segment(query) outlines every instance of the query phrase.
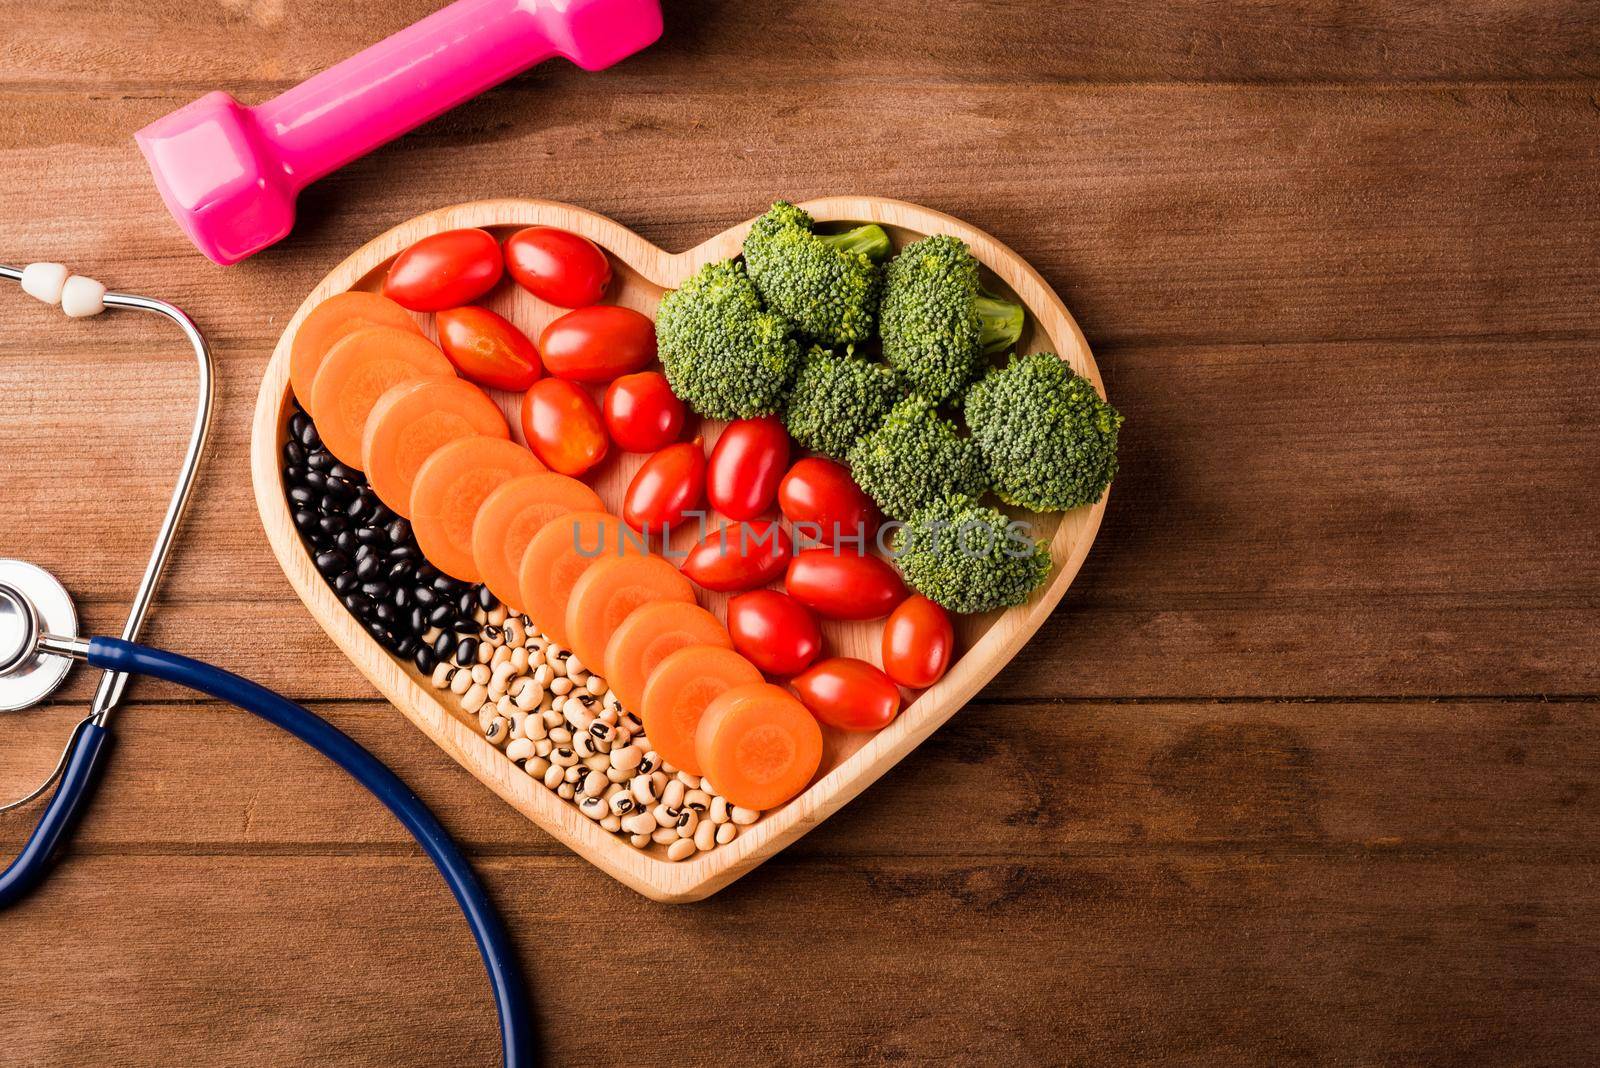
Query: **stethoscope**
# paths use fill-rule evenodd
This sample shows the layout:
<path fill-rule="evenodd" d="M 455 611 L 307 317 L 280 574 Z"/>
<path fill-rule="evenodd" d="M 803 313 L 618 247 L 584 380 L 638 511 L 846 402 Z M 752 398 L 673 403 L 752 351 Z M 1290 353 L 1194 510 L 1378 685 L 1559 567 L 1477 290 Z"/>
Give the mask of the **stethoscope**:
<path fill-rule="evenodd" d="M 497 1006 L 505 1065 L 525 1066 L 536 1063 L 532 1022 L 516 952 L 495 910 L 464 856 L 434 816 L 393 772 L 347 735 L 302 707 L 246 679 L 201 662 L 136 643 L 190 498 L 210 428 L 214 397 L 213 362 L 205 339 L 185 312 L 161 300 L 113 292 L 56 264 L 32 264 L 23 271 L 0 264 L 0 276 L 19 281 L 25 291 L 77 317 L 93 316 L 110 307 L 158 313 L 175 323 L 192 345 L 198 366 L 198 403 L 187 450 L 157 538 L 119 638 L 79 636 L 77 614 L 67 589 L 46 570 L 19 560 L 0 560 L 0 714 L 39 705 L 58 689 L 76 660 L 103 672 L 86 717 L 77 724 L 51 775 L 27 796 L 0 806 L 1 812 L 27 804 L 58 783 L 36 827 L 15 861 L 0 875 L 0 911 L 13 904 L 44 880 L 51 858 L 83 813 L 110 736 L 108 722 L 133 674 L 162 679 L 230 703 L 264 719 L 304 741 L 352 775 L 391 810 L 437 866 L 462 909 L 483 958 Z"/>

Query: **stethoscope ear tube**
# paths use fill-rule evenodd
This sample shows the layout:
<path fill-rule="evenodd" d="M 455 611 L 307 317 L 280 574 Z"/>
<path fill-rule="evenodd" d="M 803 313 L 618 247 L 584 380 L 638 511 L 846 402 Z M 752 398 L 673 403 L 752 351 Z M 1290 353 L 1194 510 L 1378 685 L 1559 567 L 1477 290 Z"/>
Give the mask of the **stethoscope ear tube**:
<path fill-rule="evenodd" d="M 417 796 L 386 766 L 348 736 L 308 710 L 244 678 L 199 661 L 122 640 L 96 636 L 87 643 L 87 663 L 106 671 L 163 679 L 232 704 L 283 729 L 323 754 L 361 783 L 393 812 L 439 869 L 467 919 L 488 972 L 498 1011 L 505 1065 L 523 1068 L 538 1063 L 531 1015 L 516 951 L 485 891 L 449 835 Z M 43 877 L 50 855 L 81 812 L 109 735 L 106 729 L 86 719 L 72 741 L 66 769 L 44 817 L 19 858 L 0 878 L 0 909 L 22 895 Z"/>
<path fill-rule="evenodd" d="M 68 752 L 59 783 L 34 831 L 14 861 L 0 876 L 0 911 L 4 910 L 28 893 L 41 882 L 48 872 L 53 853 L 80 819 L 98 778 L 102 756 L 111 737 L 108 729 L 89 719 L 80 722 L 68 744 Z"/>

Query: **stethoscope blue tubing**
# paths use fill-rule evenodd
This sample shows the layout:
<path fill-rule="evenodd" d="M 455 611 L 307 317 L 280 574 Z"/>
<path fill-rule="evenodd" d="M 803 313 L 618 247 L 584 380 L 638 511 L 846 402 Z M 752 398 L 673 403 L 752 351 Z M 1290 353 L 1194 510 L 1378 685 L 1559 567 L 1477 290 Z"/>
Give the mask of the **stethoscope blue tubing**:
<path fill-rule="evenodd" d="M 382 801 L 411 833 L 442 874 L 464 914 L 482 955 L 497 1007 L 505 1064 L 510 1068 L 528 1068 L 538 1062 L 529 1002 L 513 945 L 494 908 L 467 861 L 435 817 L 396 774 L 347 735 L 304 708 L 249 680 L 196 660 L 117 639 L 98 637 L 89 640 L 87 663 L 101 669 L 167 680 L 237 706 L 296 736 L 340 766 Z M 79 726 L 61 782 L 37 828 L 14 863 L 0 877 L 0 909 L 4 909 L 35 886 L 44 876 L 50 856 L 78 818 L 96 777 L 97 762 L 109 739 L 108 729 L 88 720 Z"/>

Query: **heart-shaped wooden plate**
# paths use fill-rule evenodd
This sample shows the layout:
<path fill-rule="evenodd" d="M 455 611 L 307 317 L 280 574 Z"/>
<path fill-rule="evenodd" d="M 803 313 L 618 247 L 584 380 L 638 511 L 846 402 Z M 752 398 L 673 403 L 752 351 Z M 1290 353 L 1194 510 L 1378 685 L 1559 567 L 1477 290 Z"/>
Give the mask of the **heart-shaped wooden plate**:
<path fill-rule="evenodd" d="M 1089 551 L 1107 500 L 1062 515 L 1027 516 L 1041 537 L 1050 536 L 1054 567 L 1049 584 L 1023 607 L 957 620 L 959 658 L 944 679 L 915 698 L 888 728 L 870 735 L 826 731 L 827 744 L 819 777 L 797 799 L 766 814 L 737 839 L 681 863 L 668 860 L 657 846 L 645 853 L 606 831 L 529 776 L 479 733 L 475 719 L 443 703 L 426 678 L 379 647 L 341 604 L 315 568 L 287 508 L 280 462 L 290 408 L 289 343 L 309 311 L 329 296 L 351 289 L 378 290 L 393 257 L 422 237 L 455 228 L 483 227 L 502 237 L 523 225 L 546 224 L 585 235 L 611 254 L 616 277 L 608 299 L 652 315 L 660 297 L 708 262 L 738 256 L 749 222 L 741 223 L 688 252 L 667 254 L 612 220 L 572 206 L 547 201 L 510 199 L 466 203 L 419 216 L 388 231 L 350 256 L 315 288 L 289 323 L 275 350 L 260 390 L 253 428 L 252 467 L 257 504 L 273 550 L 289 580 L 318 623 L 359 669 L 409 720 L 505 801 L 613 877 L 651 898 L 672 903 L 702 899 L 746 873 L 831 815 L 909 753 L 980 690 L 1019 651 L 1059 601 Z M 1084 336 L 1061 301 L 1026 262 L 995 239 L 947 215 L 903 202 L 873 197 L 833 197 L 802 204 L 820 222 L 880 223 L 899 246 L 928 234 L 947 233 L 965 240 L 984 267 L 986 288 L 1022 302 L 1029 316 L 1017 351 L 1053 350 L 1104 391 Z M 502 283 L 485 303 L 534 336 L 563 310 L 543 303 L 511 283 Z M 830 652 L 877 662 L 881 623 L 825 623 Z M 625 454 L 608 460 L 591 481 L 609 507 L 618 509 L 623 491 L 644 457 Z M 498 399 L 515 429 L 517 397 L 499 393 Z M 702 602 L 720 614 L 724 597 L 702 593 Z M 708 448 L 722 425 L 708 422 L 704 427 Z M 430 337 L 437 339 L 430 317 L 418 317 Z"/>

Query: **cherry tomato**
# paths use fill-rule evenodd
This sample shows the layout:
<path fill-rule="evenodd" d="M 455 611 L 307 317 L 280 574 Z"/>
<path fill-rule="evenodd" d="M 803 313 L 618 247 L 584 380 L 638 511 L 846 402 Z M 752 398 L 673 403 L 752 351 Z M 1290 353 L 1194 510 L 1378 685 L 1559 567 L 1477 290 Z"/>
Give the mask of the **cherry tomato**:
<path fill-rule="evenodd" d="M 493 311 L 477 306 L 468 306 L 438 311 L 435 317 L 441 348 L 463 377 L 482 386 L 513 391 L 524 391 L 541 376 L 539 355 L 532 342 L 513 324 Z"/>
<path fill-rule="evenodd" d="M 706 464 L 702 448 L 698 442 L 686 442 L 668 446 L 652 455 L 637 472 L 626 490 L 622 514 L 626 523 L 635 530 L 666 535 L 682 522 L 685 514 L 703 504 Z"/>
<path fill-rule="evenodd" d="M 822 638 L 819 624 L 811 612 L 787 595 L 773 590 L 756 590 L 733 597 L 727 605 L 727 627 L 736 650 L 767 674 L 783 676 L 800 672 L 820 654 Z"/>
<path fill-rule="evenodd" d="M 710 502 L 717 510 L 735 520 L 751 519 L 767 510 L 772 503 L 789 458 L 789 437 L 780 419 L 775 416 L 734 420 L 723 431 L 711 453 L 708 468 L 707 491 Z"/>
<path fill-rule="evenodd" d="M 522 429 L 529 446 L 542 462 L 553 471 L 573 477 L 580 476 L 591 469 L 605 457 L 609 445 L 598 406 L 583 388 L 565 380 L 545 378 L 535 382 L 524 395 L 521 410 Z"/>
<path fill-rule="evenodd" d="M 818 663 L 790 681 L 790 687 L 818 720 L 825 725 L 848 731 L 876 731 L 892 722 L 900 710 L 901 694 L 894 681 L 880 669 L 863 660 L 847 657 L 834 657 Z"/>
<path fill-rule="evenodd" d="M 778 501 L 781 512 L 794 525 L 797 538 L 803 545 L 807 539 L 829 546 L 842 539 L 864 547 L 880 525 L 882 516 L 874 502 L 856 484 L 845 466 L 828 459 L 811 457 L 798 460 L 783 478 L 778 489 Z"/>
<path fill-rule="evenodd" d="M 596 305 L 569 312 L 550 323 L 541 334 L 539 345 L 547 372 L 557 377 L 584 382 L 608 382 L 620 376 L 641 370 L 656 358 L 656 340 L 653 321 L 637 311 L 614 305 Z"/>
<path fill-rule="evenodd" d="M 948 613 L 936 603 L 921 595 L 912 595 L 898 605 L 888 617 L 882 635 L 881 655 L 885 671 L 897 684 L 915 689 L 926 688 L 939 680 L 949 667 L 954 647 L 954 628 Z"/>
<path fill-rule="evenodd" d="M 749 590 L 773 582 L 783 574 L 792 553 L 792 540 L 775 520 L 736 523 L 710 534 L 686 556 L 681 568 L 683 574 L 705 589 L 721 592 Z"/>
<path fill-rule="evenodd" d="M 505 240 L 504 254 L 507 270 L 518 284 L 538 298 L 564 308 L 580 308 L 599 303 L 612 278 L 611 262 L 596 245 L 584 237 L 552 227 L 534 226 L 516 232 Z"/>
<path fill-rule="evenodd" d="M 788 594 L 825 617 L 836 619 L 865 620 L 883 618 L 909 594 L 896 570 L 887 561 L 875 556 L 836 551 L 831 548 L 812 548 L 795 554 L 788 567 L 785 583 Z"/>
<path fill-rule="evenodd" d="M 654 452 L 677 440 L 681 434 L 687 418 L 685 406 L 672 391 L 664 375 L 654 370 L 621 376 L 611 383 L 604 395 L 603 410 L 608 430 L 618 446 L 628 452 Z"/>
<path fill-rule="evenodd" d="M 503 274 L 503 260 L 499 245 L 489 233 L 480 229 L 461 229 L 434 234 L 422 239 L 399 254 L 390 268 L 383 285 L 384 295 L 412 311 L 437 311 L 469 304 L 493 288 Z"/>

